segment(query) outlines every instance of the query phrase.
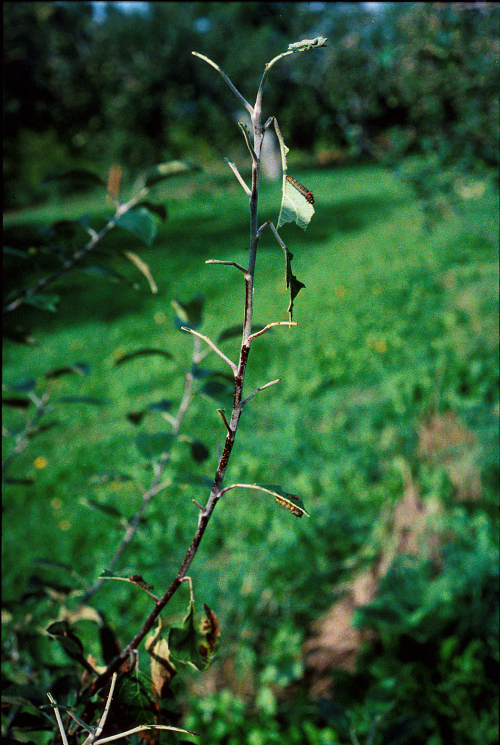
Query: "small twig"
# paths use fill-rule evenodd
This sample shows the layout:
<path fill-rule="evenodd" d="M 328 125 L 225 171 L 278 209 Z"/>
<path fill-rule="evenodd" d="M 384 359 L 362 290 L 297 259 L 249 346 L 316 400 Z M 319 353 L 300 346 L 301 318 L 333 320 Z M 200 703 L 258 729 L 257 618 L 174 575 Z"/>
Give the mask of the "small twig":
<path fill-rule="evenodd" d="M 33 394 L 30 397 L 37 408 L 31 420 L 26 425 L 23 434 L 18 437 L 15 445 L 12 451 L 5 459 L 2 464 L 2 472 L 4 475 L 14 459 L 22 453 L 27 446 L 32 436 L 36 433 L 37 429 L 38 423 L 47 410 L 51 394 L 49 390 L 46 390 L 40 399 Z"/>
<path fill-rule="evenodd" d="M 281 379 L 276 379 L 272 381 L 271 381 L 255 390 L 248 396 L 244 399 L 242 400 L 241 405 L 242 407 L 252 398 L 260 391 L 261 391 L 267 388 L 280 382 L 281 382 Z"/>
<path fill-rule="evenodd" d="M 61 735 L 64 745 L 68 745 L 68 742 L 65 730 L 64 729 L 63 723 L 60 715 L 59 710 L 54 698 L 53 698 L 49 692 L 47 695 L 54 709 L 56 718 Z"/>
<path fill-rule="evenodd" d="M 251 191 L 243 179 L 239 172 L 237 167 L 230 159 L 226 157 L 225 160 L 228 164 L 230 168 L 231 168 L 237 179 L 249 198 L 251 195 Z"/>
<path fill-rule="evenodd" d="M 213 264 L 228 265 L 234 266 L 238 269 L 241 270 L 246 276 L 248 273 L 248 269 L 233 261 L 216 260 L 210 259 L 212 260 L 206 260 L 205 263 L 208 264 Z"/>
<path fill-rule="evenodd" d="M 249 337 L 248 342 L 259 336 L 267 332 L 272 327 L 284 325 L 289 327 L 293 326 L 297 326 L 298 324 L 297 322 L 289 321 L 284 321 L 280 322 L 273 322 L 267 325 L 262 329 L 256 332 Z"/>
<path fill-rule="evenodd" d="M 218 71 L 232 91 L 247 110 L 251 117 L 253 114 L 253 109 L 252 107 L 235 87 L 225 72 L 214 62 L 204 55 L 197 52 L 193 50 L 192 54 L 197 57 L 203 60 L 208 64 Z"/>
<path fill-rule="evenodd" d="M 194 335 L 204 340 L 224 361 L 230 366 L 235 374 L 237 370 L 237 366 L 220 350 L 218 348 L 206 335 L 201 334 L 193 329 L 186 327 L 181 327 L 181 330 L 185 331 Z"/>
<path fill-rule="evenodd" d="M 192 501 L 203 513 L 205 509 L 205 508 L 196 501 L 197 500 L 192 499 Z"/>
<path fill-rule="evenodd" d="M 225 413 L 223 409 L 217 409 L 217 411 L 220 415 L 225 425 L 228 432 L 229 433 L 231 432 L 230 427 L 225 416 Z"/>
<path fill-rule="evenodd" d="M 267 221 L 258 229 L 257 233 L 257 237 L 259 240 L 262 233 L 267 227 L 271 225 L 271 221 Z"/>
<path fill-rule="evenodd" d="M 104 728 L 107 717 L 109 712 L 110 706 L 116 683 L 117 677 L 117 673 L 113 673 L 109 692 L 104 711 L 98 726 L 94 732 L 89 735 L 89 737 L 85 741 L 83 745 L 91 745 L 95 742 L 96 738 L 100 735 Z"/>
<path fill-rule="evenodd" d="M 151 729 L 167 730 L 184 734 L 189 734 L 195 736 L 199 735 L 196 732 L 178 728 L 167 725 L 141 725 L 125 732 L 98 740 L 94 742 L 94 745 L 102 745 L 105 743 L 117 740 L 124 737 L 127 737 L 138 732 Z"/>
<path fill-rule="evenodd" d="M 194 604 L 194 595 L 192 578 L 189 576 L 185 576 L 179 581 L 182 583 L 187 582 L 189 583 L 190 593 L 190 602 Z"/>

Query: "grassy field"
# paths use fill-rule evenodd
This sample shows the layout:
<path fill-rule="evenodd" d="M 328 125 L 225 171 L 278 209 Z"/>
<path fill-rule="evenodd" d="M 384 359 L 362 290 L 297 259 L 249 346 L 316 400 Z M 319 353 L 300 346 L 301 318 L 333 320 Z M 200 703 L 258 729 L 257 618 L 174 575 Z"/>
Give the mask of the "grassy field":
<path fill-rule="evenodd" d="M 273 666 L 286 684 L 301 676 L 301 644 L 312 621 L 333 603 L 335 586 L 346 576 L 344 564 L 370 539 L 372 527 L 382 507 L 394 504 L 403 492 L 402 461 L 418 479 L 423 498 L 449 499 L 450 483 L 442 477 L 443 463 L 431 465 L 417 456 L 420 429 L 432 414 L 452 413 L 471 437 L 462 465 L 480 474 L 480 509 L 490 515 L 496 496 L 498 433 L 498 194 L 488 185 L 482 197 L 467 201 L 462 217 L 450 217 L 429 234 L 424 231 L 421 209 L 406 186 L 378 167 L 365 167 L 294 174 L 314 192 L 316 214 L 306 232 L 287 224 L 281 235 L 294 255 L 293 272 L 306 286 L 295 302 L 296 329 L 275 329 L 257 340 L 251 350 L 246 393 L 279 376 L 282 383 L 258 394 L 245 410 L 226 482 L 279 484 L 287 491 L 301 496 L 311 518 L 296 520 L 272 501 L 241 490 L 229 492 L 220 503 L 191 571 L 198 605 L 205 602 L 218 612 L 222 629 L 221 658 L 236 654 L 236 671 Z M 153 473 L 133 442 L 138 432 L 163 432 L 168 426 L 159 415 L 150 414 L 137 426 L 125 416 L 163 398 L 178 400 L 183 383 L 174 362 L 156 356 L 113 367 L 118 356 L 145 347 L 166 348 L 183 365 L 189 364 L 193 340 L 174 327 L 171 300 L 206 295 L 203 332 L 212 338 L 243 319 L 242 275 L 232 267 L 204 265 L 208 258 L 246 262 L 248 222 L 245 196 L 228 181 L 211 184 L 207 176 L 196 176 L 171 188 L 166 196 L 169 215 L 150 249 L 140 245 L 130 234 L 118 229 L 106 239 L 106 248 L 134 250 L 148 263 L 160 290 L 153 297 L 142 280 L 141 291 L 76 273 L 53 286 L 61 301 L 56 314 L 26 308 L 18 313 L 38 340 L 38 348 L 4 345 L 4 384 L 9 386 L 34 377 L 41 392 L 44 372 L 80 361 L 90 364 L 89 376 L 66 375 L 53 379 L 54 397 L 87 396 L 103 399 L 103 405 L 59 403 L 44 419 L 58 424 L 37 436 L 13 463 L 8 475 L 34 479 L 31 485 L 8 485 L 4 491 L 4 598 L 14 600 L 25 592 L 31 575 L 45 576 L 33 563 L 42 557 L 70 565 L 91 584 L 103 570 L 121 535 L 119 523 L 83 505 L 82 498 L 100 500 L 131 517 L 141 500 L 133 481 L 105 480 L 104 474 L 125 473 L 147 488 Z M 124 556 L 118 572 L 141 573 L 159 594 L 175 574 L 195 528 L 198 514 L 191 500 L 205 501 L 207 487 L 182 483 L 179 473 L 212 477 L 224 432 L 215 401 L 201 395 L 192 402 L 182 432 L 203 442 L 211 453 L 204 463 L 192 463 L 186 442 L 176 445 L 168 472 L 175 483 L 152 502 L 145 523 Z M 261 241 L 256 272 L 255 323 L 286 320 L 287 300 L 282 253 L 266 230 Z M 128 585 L 109 582 L 95 598 L 125 643 L 145 616 L 149 601 Z M 10 224 L 36 223 L 73 216 L 89 205 L 70 204 L 9 218 Z M 279 206 L 278 186 L 262 184 L 260 220 L 276 219 Z M 6 426 L 22 426 L 23 412 L 6 410 Z M 203 365 L 225 372 L 223 362 L 212 353 Z M 234 359 L 239 342 L 228 339 L 223 350 Z M 180 593 L 170 613 L 180 613 L 187 596 Z M 276 633 L 286 628 L 286 649 L 280 651 Z M 135 278 L 133 270 L 116 261 L 113 266 Z M 268 662 L 255 661 L 258 649 Z"/>

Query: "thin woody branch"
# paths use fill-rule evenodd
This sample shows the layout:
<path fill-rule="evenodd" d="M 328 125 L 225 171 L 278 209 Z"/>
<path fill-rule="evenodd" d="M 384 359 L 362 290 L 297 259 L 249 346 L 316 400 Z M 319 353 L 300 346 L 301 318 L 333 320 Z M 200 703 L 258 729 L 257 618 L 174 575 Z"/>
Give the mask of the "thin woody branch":
<path fill-rule="evenodd" d="M 252 192 L 243 179 L 237 167 L 230 159 L 226 157 L 225 160 L 228 164 L 230 168 L 231 168 L 237 179 L 249 198 Z"/>
<path fill-rule="evenodd" d="M 256 332 L 250 336 L 248 340 L 250 341 L 259 336 L 267 332 L 271 328 L 277 326 L 286 326 L 290 327 L 293 326 L 297 326 L 298 324 L 297 322 L 289 321 L 283 321 L 281 322 L 273 322 L 267 325 L 262 329 Z"/>
<path fill-rule="evenodd" d="M 242 271 L 243 273 L 248 274 L 248 269 L 237 263 L 233 261 L 229 261 L 219 260 L 210 259 L 205 261 L 206 264 L 216 264 L 230 266 L 234 266 L 238 269 Z"/>
<path fill-rule="evenodd" d="M 281 382 L 281 379 L 276 379 L 274 380 L 269 382 L 253 391 L 249 396 L 242 400 L 241 405 L 242 407 L 252 398 L 259 392 L 280 382 Z"/>
<path fill-rule="evenodd" d="M 230 366 L 232 370 L 236 373 L 237 367 L 211 340 L 205 335 L 201 334 L 193 329 L 186 327 L 181 327 L 181 330 L 185 331 L 194 335 L 200 338 L 206 342 L 218 355 L 222 359 Z"/>

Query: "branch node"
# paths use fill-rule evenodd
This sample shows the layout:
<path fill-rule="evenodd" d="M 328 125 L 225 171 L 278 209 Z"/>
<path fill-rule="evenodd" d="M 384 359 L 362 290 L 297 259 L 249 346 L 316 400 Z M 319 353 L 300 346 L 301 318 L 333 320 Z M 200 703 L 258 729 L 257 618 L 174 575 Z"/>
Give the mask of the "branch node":
<path fill-rule="evenodd" d="M 220 415 L 229 434 L 232 434 L 232 432 L 225 416 L 225 410 L 221 409 L 217 409 L 217 410 Z"/>

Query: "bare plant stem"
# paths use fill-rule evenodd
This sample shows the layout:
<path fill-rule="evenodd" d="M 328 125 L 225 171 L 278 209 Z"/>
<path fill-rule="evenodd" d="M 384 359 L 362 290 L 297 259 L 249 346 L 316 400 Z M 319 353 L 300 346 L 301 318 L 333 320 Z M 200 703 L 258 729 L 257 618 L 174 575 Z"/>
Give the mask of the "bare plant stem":
<path fill-rule="evenodd" d="M 250 239 L 248 268 L 238 267 L 243 269 L 245 284 L 245 297 L 243 331 L 238 365 L 234 367 L 234 396 L 232 412 L 229 423 L 225 422 L 227 431 L 223 450 L 218 464 L 209 498 L 204 509 L 199 513 L 197 529 L 180 568 L 172 582 L 164 594 L 157 602 L 142 627 L 120 654 L 108 666 L 105 672 L 98 677 L 91 688 L 92 693 L 101 688 L 128 657 L 131 651 L 136 649 L 154 625 L 161 612 L 182 583 L 190 565 L 195 556 L 216 505 L 221 495 L 222 485 L 228 464 L 234 445 L 237 430 L 244 403 L 242 396 L 245 376 L 251 344 L 256 335 L 251 333 L 253 313 L 254 278 L 258 243 L 262 230 L 258 228 L 258 194 L 261 147 L 265 129 L 260 124 L 261 117 L 260 90 L 255 108 L 250 108 L 253 127 L 253 146 L 249 148 L 252 159 L 252 184 L 249 197 L 250 219 Z M 200 55 L 197 55 L 217 68 L 213 63 Z M 228 78 L 219 70 L 227 82 Z"/>

